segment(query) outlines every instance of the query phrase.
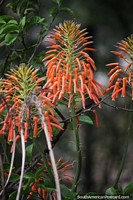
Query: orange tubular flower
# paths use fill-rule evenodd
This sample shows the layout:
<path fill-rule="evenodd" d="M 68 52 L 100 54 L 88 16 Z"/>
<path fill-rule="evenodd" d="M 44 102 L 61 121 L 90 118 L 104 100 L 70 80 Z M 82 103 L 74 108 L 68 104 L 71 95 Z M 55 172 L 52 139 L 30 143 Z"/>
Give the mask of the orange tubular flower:
<path fill-rule="evenodd" d="M 117 51 L 113 51 L 114 54 L 119 57 L 119 62 L 113 63 L 108 64 L 107 66 L 111 68 L 108 74 L 110 76 L 109 81 L 109 85 L 107 89 L 107 91 L 111 91 L 112 89 L 112 99 L 113 101 L 117 98 L 120 93 L 122 97 L 125 97 L 127 93 L 126 91 L 128 87 L 130 91 L 131 90 L 130 94 L 132 99 L 133 99 L 133 60 L 133 35 L 132 35 L 126 39 L 121 41 L 116 47 L 119 50 Z"/>
<path fill-rule="evenodd" d="M 43 95 L 42 95 L 40 83 L 45 79 L 43 78 L 38 78 L 37 73 L 38 70 L 35 70 L 30 67 L 25 65 L 26 64 L 21 64 L 18 68 L 11 70 L 10 73 L 6 74 L 7 78 L 7 79 L 0 80 L 0 96 L 2 97 L 0 100 L 0 114 L 4 114 L 4 121 L 0 122 L 0 134 L 4 134 L 8 133 L 8 141 L 12 141 L 13 139 L 14 134 L 14 130 L 17 130 L 16 138 L 18 138 L 18 134 L 20 136 L 21 129 L 23 126 L 24 138 L 26 142 L 29 137 L 29 133 L 28 129 L 32 127 L 28 127 L 33 125 L 33 138 L 34 137 L 36 137 L 38 132 L 39 126 L 40 123 L 41 125 L 41 119 L 39 123 L 39 120 L 40 117 L 38 113 L 38 109 L 36 106 L 37 103 L 34 101 L 34 97 L 37 97 L 41 103 L 43 112 L 44 112 L 44 117 L 46 117 L 46 121 L 48 122 L 48 127 L 50 131 L 49 135 L 50 133 L 51 140 L 53 135 L 52 128 L 54 126 L 61 129 L 60 125 L 57 119 L 55 118 L 54 114 L 54 106 L 49 98 L 44 95 L 47 91 L 43 91 Z M 23 122 L 21 122 L 22 114 L 23 112 Z M 45 116 L 46 112 L 48 116 Z M 33 119 L 33 123 L 31 122 Z M 17 129 L 14 128 L 17 127 Z"/>
<path fill-rule="evenodd" d="M 48 42 L 51 44 L 48 48 L 47 55 L 43 60 L 47 67 L 47 74 L 46 72 L 47 81 L 43 88 L 50 88 L 52 92 L 49 92 L 49 97 L 53 99 L 53 104 L 58 100 L 66 98 L 68 99 L 68 105 L 69 107 L 75 95 L 81 97 L 82 105 L 85 109 L 85 95 L 89 96 L 96 104 L 99 104 L 99 95 L 102 95 L 102 91 L 100 91 L 105 89 L 101 84 L 97 83 L 94 79 L 94 75 L 93 74 L 96 69 L 95 63 L 86 51 L 94 51 L 94 48 L 86 48 L 93 42 L 88 40 L 92 37 L 87 37 L 86 29 L 80 30 L 80 25 L 72 21 L 64 21 L 64 23 L 56 27 L 49 37 L 50 38 Z"/>

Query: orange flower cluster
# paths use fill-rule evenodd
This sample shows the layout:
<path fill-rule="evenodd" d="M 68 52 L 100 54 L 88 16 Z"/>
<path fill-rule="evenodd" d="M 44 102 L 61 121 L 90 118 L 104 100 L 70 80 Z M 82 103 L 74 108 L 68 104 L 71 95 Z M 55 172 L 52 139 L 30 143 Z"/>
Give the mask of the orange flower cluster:
<path fill-rule="evenodd" d="M 48 43 L 52 44 L 46 48 L 50 49 L 47 52 L 48 56 L 47 56 L 42 60 L 46 62 L 47 70 L 47 74 L 46 72 L 47 81 L 43 88 L 48 88 L 52 91 L 49 93 L 49 97 L 52 98 L 52 103 L 56 103 L 57 99 L 60 100 L 64 98 L 68 98 L 68 106 L 69 108 L 74 96 L 80 96 L 82 103 L 84 109 L 85 107 L 85 96 L 87 95 L 91 99 L 97 104 L 99 104 L 99 95 L 103 95 L 102 91 L 105 88 L 94 79 L 94 72 L 96 68 L 94 61 L 86 51 L 94 51 L 94 49 L 88 46 L 93 42 L 89 40 L 92 37 L 88 37 L 87 34 L 86 29 L 80 30 L 80 25 L 72 21 L 64 21 L 64 23 L 56 27 L 49 37 Z"/>
<path fill-rule="evenodd" d="M 16 139 L 17 141 L 20 137 L 20 132 L 22 127 L 23 127 L 24 133 L 24 137 L 25 141 L 27 141 L 29 134 L 29 130 L 33 125 L 33 137 L 36 137 L 39 129 L 40 128 L 42 129 L 41 125 L 40 127 L 41 122 L 36 106 L 36 102 L 33 102 L 32 99 L 35 95 L 37 95 L 41 102 L 49 132 L 50 137 L 52 141 L 52 138 L 53 134 L 52 130 L 52 126 L 62 129 L 59 124 L 59 122 L 54 116 L 55 114 L 53 109 L 54 105 L 52 104 L 50 99 L 45 96 L 43 91 L 43 95 L 41 94 L 40 83 L 45 79 L 43 78 L 38 78 L 37 75 L 37 70 L 35 70 L 30 67 L 23 64 L 21 64 L 17 69 L 13 69 L 9 74 L 6 74 L 7 78 L 0 81 L 1 88 L 0 89 L 0 94 L 2 97 L 0 100 L 0 113 L 1 115 L 4 111 L 4 119 L 1 123 L 0 135 L 1 134 L 9 133 L 8 134 L 8 141 L 12 141 L 13 139 L 15 128 L 16 127 L 18 131 L 18 135 L 16 135 Z M 24 109 L 23 124 L 21 124 L 21 115 L 22 109 Z M 33 124 L 32 122 L 33 119 Z"/>
<path fill-rule="evenodd" d="M 111 67 L 111 69 L 108 74 L 110 76 L 109 81 L 109 85 L 107 91 L 113 90 L 112 91 L 112 100 L 115 100 L 118 96 L 120 93 L 122 97 L 125 97 L 127 93 L 127 90 L 125 89 L 129 88 L 131 91 L 131 97 L 133 101 L 133 35 L 130 35 L 132 36 L 127 38 L 127 39 L 120 41 L 122 42 L 117 44 L 119 45 L 115 47 L 119 50 L 117 51 L 113 51 L 114 54 L 120 58 L 120 61 L 115 63 L 111 63 L 106 66 Z"/>
<path fill-rule="evenodd" d="M 46 172 L 47 174 L 47 170 L 43 169 L 45 170 L 39 174 L 38 179 L 34 182 L 32 182 L 30 186 L 31 186 L 31 191 L 27 198 L 27 200 L 33 197 L 31 196 L 35 194 L 33 193 L 37 193 L 39 197 L 41 197 L 43 199 L 47 200 L 48 198 L 48 193 L 47 188 L 45 189 L 41 187 L 40 182 L 42 182 L 46 179 L 45 174 Z M 73 169 L 73 164 L 69 164 L 68 161 L 63 162 L 63 159 L 61 158 L 57 161 L 56 166 L 57 164 L 57 168 L 59 175 L 61 181 L 65 180 L 71 184 L 73 184 L 73 176 L 67 172 L 70 171 Z M 57 200 L 56 195 L 56 193 L 55 192 L 51 193 L 51 194 L 54 200 Z M 37 163 L 37 167 L 41 167 L 45 165 L 42 163 Z M 51 165 L 51 163 L 48 164 Z"/>

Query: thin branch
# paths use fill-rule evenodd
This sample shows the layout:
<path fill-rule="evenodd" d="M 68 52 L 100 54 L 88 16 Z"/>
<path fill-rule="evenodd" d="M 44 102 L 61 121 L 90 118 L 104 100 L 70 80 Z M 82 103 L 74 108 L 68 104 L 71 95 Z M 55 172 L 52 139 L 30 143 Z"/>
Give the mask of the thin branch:
<path fill-rule="evenodd" d="M 129 112 L 133 112 L 133 110 L 132 109 L 128 109 L 117 106 L 107 103 L 103 101 L 102 102 L 103 104 L 107 106 L 111 107 L 115 109 L 124 111 Z"/>
<path fill-rule="evenodd" d="M 13 132 L 14 130 L 13 137 L 12 151 L 12 153 L 11 162 L 9 171 L 7 179 L 5 185 L 3 187 L 2 191 L 0 192 L 0 196 L 1 196 L 5 189 L 10 179 L 12 173 L 14 161 L 15 155 L 16 144 L 15 135 L 15 131 L 14 122 L 13 124 Z"/>
<path fill-rule="evenodd" d="M 0 164 L 1 178 L 2 192 L 3 193 L 2 198 L 2 200 L 5 200 L 5 197 L 4 190 L 5 192 L 4 188 L 5 190 L 4 185 L 4 174 L 3 163 L 1 153 L 0 156 Z"/>
<path fill-rule="evenodd" d="M 24 50 L 27 50 L 28 49 L 26 45 L 24 35 L 23 30 L 22 33 L 22 43 L 24 47 Z"/>

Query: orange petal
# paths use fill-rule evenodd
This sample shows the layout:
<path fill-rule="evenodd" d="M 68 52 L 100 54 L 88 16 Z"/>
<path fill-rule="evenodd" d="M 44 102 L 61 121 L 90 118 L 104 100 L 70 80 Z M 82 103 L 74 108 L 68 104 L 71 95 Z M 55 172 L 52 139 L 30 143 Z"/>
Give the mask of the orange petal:
<path fill-rule="evenodd" d="M 77 61 L 80 71 L 82 67 L 80 60 L 78 59 L 80 58 L 76 58 L 76 63 Z"/>
<path fill-rule="evenodd" d="M 126 91 L 127 79 L 125 76 L 123 79 L 123 83 L 122 92 L 121 96 L 124 97 L 126 96 Z"/>

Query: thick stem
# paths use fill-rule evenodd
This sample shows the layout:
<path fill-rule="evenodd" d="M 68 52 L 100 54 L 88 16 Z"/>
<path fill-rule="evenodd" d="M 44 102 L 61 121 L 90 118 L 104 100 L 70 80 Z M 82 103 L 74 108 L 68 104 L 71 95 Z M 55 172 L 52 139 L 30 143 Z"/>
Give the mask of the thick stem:
<path fill-rule="evenodd" d="M 78 125 L 76 117 L 72 117 L 75 116 L 76 113 L 75 108 L 75 102 L 74 99 L 71 105 L 71 109 L 70 107 L 71 111 L 71 113 L 73 128 L 74 133 L 75 137 L 75 141 L 77 154 L 77 168 L 74 180 L 73 189 L 72 187 L 73 191 L 76 191 L 77 187 L 77 184 L 79 180 L 81 172 L 82 162 L 81 152 L 80 143 L 79 135 L 78 130 Z"/>

